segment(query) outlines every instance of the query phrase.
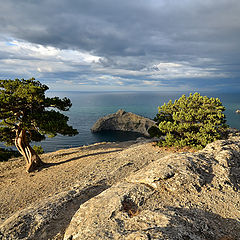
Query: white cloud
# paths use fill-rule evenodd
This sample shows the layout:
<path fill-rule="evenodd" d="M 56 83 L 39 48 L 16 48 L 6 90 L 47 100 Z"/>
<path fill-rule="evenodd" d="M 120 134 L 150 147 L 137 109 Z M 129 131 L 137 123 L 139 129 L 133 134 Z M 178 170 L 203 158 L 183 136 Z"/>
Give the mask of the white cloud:
<path fill-rule="evenodd" d="M 51 73 L 70 72 L 78 72 L 81 66 L 91 67 L 91 65 L 96 63 L 99 61 L 100 57 L 92 55 L 91 53 L 84 52 L 76 50 L 62 50 L 54 47 L 39 45 L 41 44 L 35 44 L 24 41 L 13 39 L 7 40 L 3 36 L 0 40 L 0 48 L 2 52 L 2 59 L 0 59 L 1 77 L 5 77 L 9 73 L 14 74 L 20 76 L 25 76 L 29 77 L 36 76 L 40 76 L 43 74 Z"/>
<path fill-rule="evenodd" d="M 141 78 L 145 78 L 147 83 L 154 80 L 161 80 L 165 79 L 166 80 L 177 79 L 181 78 L 182 79 L 205 78 L 216 78 L 220 77 L 223 78 L 227 78 L 228 76 L 227 74 L 222 72 L 216 67 L 207 67 L 193 66 L 189 63 L 185 61 L 180 62 L 167 62 L 149 63 L 149 65 L 139 70 L 130 70 L 125 68 L 125 66 L 118 65 L 116 66 L 110 66 L 102 67 L 97 64 L 94 68 L 95 73 L 104 74 L 98 78 L 109 78 L 113 79 L 120 76 L 124 79 L 129 77 L 127 76 L 131 76 L 136 79 L 139 78 L 138 80 L 139 84 L 141 82 Z M 208 62 L 209 66 L 214 61 L 211 59 L 203 59 L 200 61 Z M 144 83 L 143 79 L 142 83 Z"/>
<path fill-rule="evenodd" d="M 23 53 L 26 55 L 33 57 L 48 57 L 55 56 L 59 54 L 59 50 L 53 47 L 47 46 L 43 46 L 39 44 L 35 44 L 23 41 L 15 40 L 13 40 L 7 43 L 5 43 L 9 46 L 9 50 L 12 51 Z"/>
<path fill-rule="evenodd" d="M 61 81 L 56 81 L 56 83 L 64 84 L 71 85 L 73 84 L 73 81 L 69 80 L 65 80 Z"/>
<path fill-rule="evenodd" d="M 6 46 L 8 52 L 16 54 L 20 54 L 23 56 L 33 57 L 42 59 L 46 60 L 53 60 L 76 63 L 81 64 L 88 64 L 94 62 L 98 62 L 100 58 L 89 53 L 76 50 L 68 50 L 64 49 L 62 50 L 54 47 L 48 46 L 44 46 L 39 44 L 35 44 L 23 41 L 17 40 L 11 40 L 13 41 L 5 42 Z"/>
<path fill-rule="evenodd" d="M 52 72 L 53 70 L 51 67 L 47 66 L 43 67 L 39 67 L 38 66 L 37 71 L 41 73 L 42 72 Z"/>
<path fill-rule="evenodd" d="M 160 61 L 155 59 L 147 61 L 140 57 L 137 62 L 135 57 L 123 57 L 115 58 L 114 61 L 108 60 L 104 61 L 105 57 L 96 56 L 90 52 L 66 49 L 64 50 L 53 47 L 30 43 L 24 41 L 13 39 L 7 41 L 4 38 L 0 39 L 0 48 L 2 51 L 2 59 L 0 60 L 1 78 L 9 78 L 9 73 L 15 73 L 19 78 L 24 77 L 24 78 L 35 77 L 40 80 L 42 79 L 46 80 L 48 85 L 58 87 L 62 84 L 66 86 L 71 87 L 75 90 L 80 89 L 85 86 L 90 86 L 121 87 L 132 88 L 139 87 L 148 88 L 163 87 L 167 86 L 166 80 L 171 84 L 178 79 L 214 78 L 219 77 L 226 78 L 227 74 L 220 71 L 213 63 L 215 59 L 205 58 L 200 58 L 193 63 L 185 61 Z M 178 89 L 180 85 L 175 87 Z"/>
<path fill-rule="evenodd" d="M 183 78 L 187 79 L 192 78 L 206 78 L 206 77 L 210 78 L 223 77 L 223 78 L 228 76 L 227 75 L 218 71 L 220 69 L 214 68 L 208 68 L 204 67 L 204 68 L 192 66 L 191 67 L 190 63 L 184 62 L 178 62 L 180 63 L 172 62 L 161 62 L 157 64 L 153 64 L 152 66 L 142 69 L 143 72 L 148 73 L 150 78 L 167 79 L 174 79 Z"/>

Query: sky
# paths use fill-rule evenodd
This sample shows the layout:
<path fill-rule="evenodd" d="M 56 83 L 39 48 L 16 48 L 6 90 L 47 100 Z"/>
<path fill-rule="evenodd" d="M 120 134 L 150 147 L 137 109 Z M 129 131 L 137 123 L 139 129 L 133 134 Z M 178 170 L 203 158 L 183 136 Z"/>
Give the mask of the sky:
<path fill-rule="evenodd" d="M 30 78 L 34 77 L 54 90 L 103 91 L 124 91 L 128 90 L 139 91 L 209 91 L 240 91 L 240 0 L 234 0 L 74 0 L 0 0 L 0 79 Z"/>

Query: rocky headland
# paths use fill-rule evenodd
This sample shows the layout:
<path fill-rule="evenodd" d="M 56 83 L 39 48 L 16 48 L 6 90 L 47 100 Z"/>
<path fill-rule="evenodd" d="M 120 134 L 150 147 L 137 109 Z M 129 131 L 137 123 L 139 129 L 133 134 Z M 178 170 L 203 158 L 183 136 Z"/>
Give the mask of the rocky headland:
<path fill-rule="evenodd" d="M 1 163 L 1 178 L 4 182 L 1 186 L 2 220 L 0 228 L 0 239 L 62 239 L 66 240 L 83 239 L 152 239 L 173 240 L 177 239 L 200 240 L 240 240 L 240 133 L 234 132 L 225 140 L 219 140 L 208 145 L 202 151 L 194 152 L 169 150 L 160 148 L 149 140 L 123 143 L 102 143 L 80 148 L 69 149 L 43 155 L 43 160 L 51 162 L 49 167 L 33 174 L 21 176 L 20 167 L 21 160 L 15 160 L 10 163 Z M 41 199 L 35 200 L 28 204 L 30 198 L 20 207 L 14 202 L 18 195 L 13 195 L 15 189 L 16 193 L 25 187 L 25 191 L 19 201 L 27 194 L 40 196 L 43 188 L 47 192 L 46 197 L 43 193 Z M 42 180 L 44 184 L 38 189 L 35 185 L 35 193 L 28 192 L 28 188 L 33 191 L 32 184 Z M 3 195 L 8 198 L 8 202 L 4 203 Z M 15 203 L 15 209 L 7 210 Z M 49 190 L 55 183 L 57 187 Z"/>
<path fill-rule="evenodd" d="M 155 126 L 155 122 L 151 119 L 140 116 L 133 113 L 125 111 L 121 109 L 116 112 L 117 113 L 110 114 L 99 119 L 97 121 L 93 126 L 91 129 L 92 132 L 110 131 L 119 131 L 134 132 L 142 134 L 144 136 L 149 137 L 149 135 L 148 130 L 153 126 Z"/>

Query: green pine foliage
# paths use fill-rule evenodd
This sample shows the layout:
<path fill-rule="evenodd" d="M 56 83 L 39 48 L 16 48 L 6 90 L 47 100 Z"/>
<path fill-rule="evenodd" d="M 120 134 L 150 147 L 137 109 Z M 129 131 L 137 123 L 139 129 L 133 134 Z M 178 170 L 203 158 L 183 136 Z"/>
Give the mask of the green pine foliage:
<path fill-rule="evenodd" d="M 47 86 L 32 78 L 27 80 L 23 79 L 7 80 L 0 80 L 0 141 L 5 143 L 10 146 L 15 144 L 20 153 L 26 158 L 29 166 L 32 164 L 33 158 L 36 154 L 29 144 L 31 141 L 39 142 L 45 139 L 46 136 L 54 137 L 58 134 L 72 136 L 78 134 L 78 131 L 71 126 L 68 125 L 68 117 L 61 113 L 64 111 L 68 111 L 72 105 L 70 99 L 66 98 L 61 99 L 57 97 L 50 98 L 45 96 L 45 92 L 49 89 Z M 34 161 L 38 161 L 37 156 Z"/>
<path fill-rule="evenodd" d="M 172 146 L 179 147 L 190 146 L 195 148 L 200 149 L 204 147 L 208 144 L 218 139 L 221 139 L 223 130 L 227 127 L 224 113 L 223 112 L 225 109 L 221 102 L 218 98 L 209 98 L 205 96 L 201 96 L 199 93 L 189 94 L 189 97 L 182 95 L 179 99 L 174 101 L 174 104 L 171 100 L 166 104 L 158 108 L 158 113 L 154 119 L 157 123 L 159 127 L 159 132 L 161 132 L 165 137 L 160 140 L 159 143 L 160 146 Z"/>
<path fill-rule="evenodd" d="M 33 147 L 34 151 L 38 154 L 43 154 L 44 152 L 44 150 L 41 145 L 34 145 Z"/>
<path fill-rule="evenodd" d="M 14 145 L 15 136 L 16 136 L 15 130 L 18 127 L 27 131 L 28 142 L 34 141 L 38 142 L 44 140 L 46 135 L 54 137 L 59 133 L 59 134 L 72 136 L 78 134 L 77 130 L 68 125 L 68 117 L 61 113 L 61 111 L 68 111 L 72 105 L 70 99 L 66 98 L 61 99 L 57 97 L 49 98 L 45 96 L 45 92 L 49 88 L 33 78 L 28 80 L 23 79 L 7 80 L 0 80 L 0 141 L 5 142 L 9 145 Z M 54 109 L 61 110 L 57 111 Z"/>

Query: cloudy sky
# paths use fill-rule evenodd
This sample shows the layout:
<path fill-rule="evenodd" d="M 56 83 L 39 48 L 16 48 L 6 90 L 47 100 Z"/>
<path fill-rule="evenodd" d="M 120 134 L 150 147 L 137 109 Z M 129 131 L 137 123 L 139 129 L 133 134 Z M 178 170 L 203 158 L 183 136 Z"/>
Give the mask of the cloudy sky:
<path fill-rule="evenodd" d="M 234 0 L 40 0 L 0 0 L 0 79 L 29 78 L 34 77 L 49 86 L 51 90 L 166 90 L 216 90 L 223 91 L 240 90 L 240 0 Z"/>

